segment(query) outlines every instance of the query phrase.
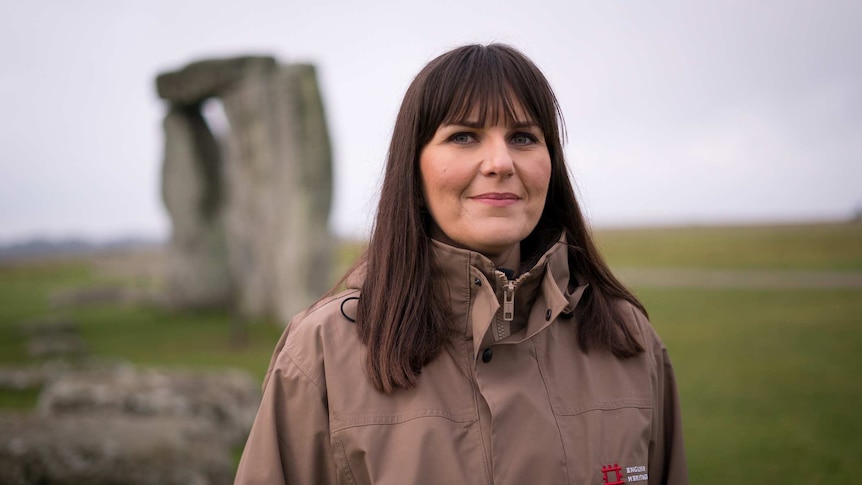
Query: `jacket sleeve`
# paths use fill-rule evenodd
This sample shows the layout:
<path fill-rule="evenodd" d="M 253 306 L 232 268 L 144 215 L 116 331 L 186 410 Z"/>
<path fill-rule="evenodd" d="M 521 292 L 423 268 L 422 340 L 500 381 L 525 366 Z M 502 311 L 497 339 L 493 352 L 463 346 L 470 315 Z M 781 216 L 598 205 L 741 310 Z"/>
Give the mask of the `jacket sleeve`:
<path fill-rule="evenodd" d="M 234 484 L 320 484 L 335 483 L 335 465 L 332 458 L 326 395 L 322 380 L 310 369 L 303 365 L 283 347 L 287 336 L 287 330 L 278 345 L 264 381 L 262 401 L 242 455 Z"/>
<path fill-rule="evenodd" d="M 638 315 L 646 340 L 646 351 L 652 354 L 651 358 L 654 363 L 653 384 L 654 407 L 653 423 L 649 453 L 649 484 L 680 485 L 689 483 L 683 439 L 683 431 L 680 406 L 674 372 L 665 346 L 645 317 Z"/>

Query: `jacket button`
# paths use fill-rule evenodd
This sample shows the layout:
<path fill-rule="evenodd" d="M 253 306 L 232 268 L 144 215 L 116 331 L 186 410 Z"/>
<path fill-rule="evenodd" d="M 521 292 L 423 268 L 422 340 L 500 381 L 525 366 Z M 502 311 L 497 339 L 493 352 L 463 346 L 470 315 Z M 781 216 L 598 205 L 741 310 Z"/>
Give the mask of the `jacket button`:
<path fill-rule="evenodd" d="M 552 313 L 551 309 L 547 309 L 546 314 L 545 312 L 545 317 L 546 321 L 549 321 L 551 319 Z"/>
<path fill-rule="evenodd" d="M 493 351 L 491 348 L 487 348 L 483 351 L 482 356 L 482 362 L 487 363 L 491 361 L 493 357 Z"/>
<path fill-rule="evenodd" d="M 480 279 L 479 278 L 475 278 L 474 281 L 474 285 L 479 286 L 483 285 L 482 284 Z"/>

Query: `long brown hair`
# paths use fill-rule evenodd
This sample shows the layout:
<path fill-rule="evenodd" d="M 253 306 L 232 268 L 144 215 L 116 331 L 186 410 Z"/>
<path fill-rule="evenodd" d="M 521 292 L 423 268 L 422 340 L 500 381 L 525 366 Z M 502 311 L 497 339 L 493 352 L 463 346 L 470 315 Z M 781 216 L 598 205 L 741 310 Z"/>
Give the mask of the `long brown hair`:
<path fill-rule="evenodd" d="M 526 56 L 506 44 L 463 46 L 439 56 L 423 68 L 408 88 L 397 117 L 389 150 L 377 213 L 368 248 L 364 256 L 366 274 L 356 316 L 359 337 L 367 347 L 366 370 L 370 381 L 380 390 L 386 392 L 413 386 L 422 368 L 437 355 L 448 336 L 448 305 L 441 289 L 434 286 L 435 267 L 430 246 L 430 215 L 424 208 L 419 161 L 420 153 L 441 124 L 461 120 L 474 113 L 479 123 L 514 120 L 515 100 L 543 131 L 550 156 L 552 169 L 545 207 L 535 230 L 521 243 L 525 264 L 530 265 L 557 241 L 562 230 L 569 245 L 569 262 L 573 284 L 577 274 L 590 285 L 577 309 L 579 342 L 582 352 L 595 347 L 609 350 L 623 359 L 643 351 L 614 302 L 619 299 L 627 300 L 645 313 L 643 305 L 613 275 L 593 242 L 573 190 L 564 161 L 561 136 L 562 116 L 557 100 L 543 74 Z"/>

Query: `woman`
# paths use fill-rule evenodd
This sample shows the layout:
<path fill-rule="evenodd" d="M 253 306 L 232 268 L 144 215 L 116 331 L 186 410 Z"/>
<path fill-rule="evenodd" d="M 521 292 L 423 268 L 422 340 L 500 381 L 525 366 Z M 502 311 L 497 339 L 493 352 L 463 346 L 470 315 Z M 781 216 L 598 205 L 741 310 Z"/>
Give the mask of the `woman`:
<path fill-rule="evenodd" d="M 643 305 L 613 276 L 592 241 L 568 177 L 560 137 L 561 116 L 554 94 L 536 65 L 512 47 L 494 44 L 459 47 L 429 62 L 408 88 L 395 124 L 375 225 L 367 252 L 360 263 L 344 277 L 348 290 L 321 300 L 293 320 L 278 344 L 264 382 L 263 400 L 239 466 L 237 483 L 478 484 L 686 483 L 687 478 L 675 382 L 665 348 L 646 319 Z"/>

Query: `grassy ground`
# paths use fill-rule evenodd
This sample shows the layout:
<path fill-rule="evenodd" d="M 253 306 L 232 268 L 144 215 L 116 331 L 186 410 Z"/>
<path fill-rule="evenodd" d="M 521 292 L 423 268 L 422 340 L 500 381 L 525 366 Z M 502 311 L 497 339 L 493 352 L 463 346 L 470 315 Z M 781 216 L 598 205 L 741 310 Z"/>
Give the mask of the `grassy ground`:
<path fill-rule="evenodd" d="M 852 482 L 862 449 L 862 424 L 857 411 L 862 394 L 862 288 L 826 289 L 798 288 L 670 288 L 641 283 L 634 288 L 649 309 L 651 319 L 670 350 L 679 383 L 692 484 L 753 483 L 827 483 Z M 179 365 L 212 368 L 227 366 L 242 367 L 261 379 L 281 328 L 269 321 L 251 324 L 246 344 L 234 344 L 230 316 L 220 313 L 178 313 L 135 305 L 106 304 L 52 309 L 47 296 L 58 289 L 97 284 L 106 278 L 85 261 L 0 265 L 0 364 L 30 363 L 20 323 L 47 316 L 67 317 L 79 322 L 85 338 L 96 356 L 154 365 Z M 850 273 L 862 272 L 862 225 L 826 224 L 802 226 L 683 228 L 597 231 L 599 242 L 613 267 L 831 271 Z M 36 392 L 0 392 L 0 408 L 27 408 L 35 402 Z M 342 248 L 343 265 L 358 251 L 354 244 Z"/>
<path fill-rule="evenodd" d="M 30 323 L 45 320 L 68 320 L 78 323 L 82 336 L 95 357 L 110 360 L 120 360 L 143 365 L 176 365 L 201 368 L 237 367 L 250 372 L 255 378 L 262 379 L 273 347 L 283 328 L 273 322 L 250 321 L 242 343 L 232 331 L 232 318 L 228 313 L 215 311 L 178 312 L 141 304 L 121 303 L 108 303 L 74 306 L 51 305 L 51 296 L 67 290 L 104 286 L 106 282 L 117 284 L 116 277 L 101 274 L 90 261 L 73 259 L 45 262 L 0 264 L 0 365 L 39 364 L 40 360 L 27 357 L 27 337 L 22 330 Z M 28 392 L 21 393 L 0 390 L 0 407 L 21 407 Z"/>
<path fill-rule="evenodd" d="M 692 483 L 836 483 L 853 478 L 862 452 L 862 421 L 858 417 L 858 407 L 862 393 L 862 352 L 862 290 L 670 290 L 641 288 L 637 291 L 651 312 L 651 318 L 670 351 L 679 382 Z"/>
<path fill-rule="evenodd" d="M 650 312 L 651 320 L 669 348 L 678 378 L 692 483 L 829 483 L 852 481 L 862 452 L 862 420 L 858 419 L 858 404 L 862 399 L 862 287 L 837 289 L 789 288 L 734 289 L 730 288 L 677 288 L 643 284 L 634 288 Z M 596 237 L 613 267 L 744 270 L 841 272 L 858 274 L 862 268 L 862 224 L 826 224 L 799 226 L 665 228 L 597 231 Z"/>
<path fill-rule="evenodd" d="M 862 271 L 862 224 L 842 223 L 825 224 L 724 227 L 677 227 L 634 229 L 608 229 L 596 231 L 596 235 L 606 256 L 613 264 L 628 267 L 680 267 L 714 269 L 757 269 Z"/>

